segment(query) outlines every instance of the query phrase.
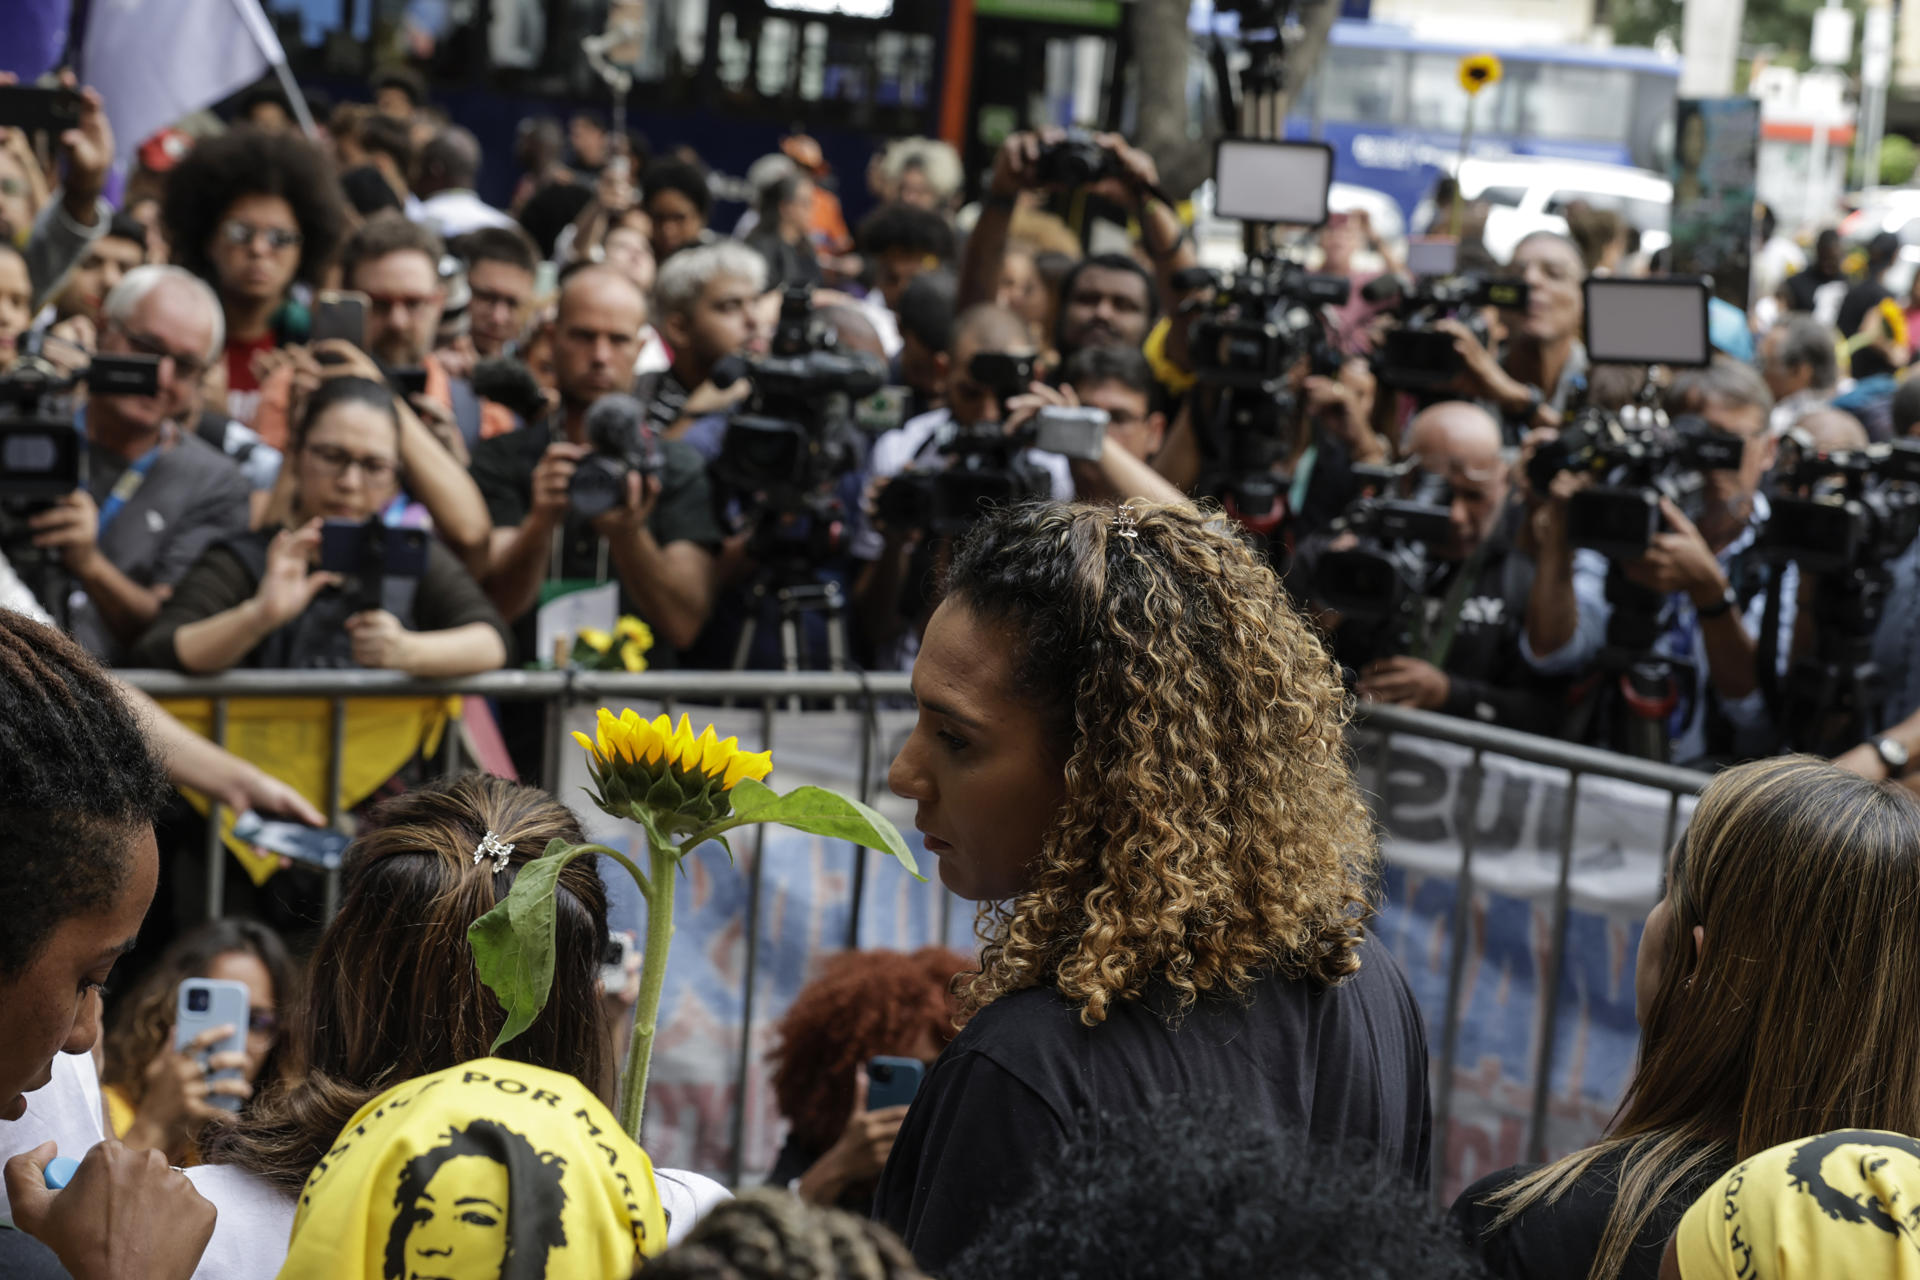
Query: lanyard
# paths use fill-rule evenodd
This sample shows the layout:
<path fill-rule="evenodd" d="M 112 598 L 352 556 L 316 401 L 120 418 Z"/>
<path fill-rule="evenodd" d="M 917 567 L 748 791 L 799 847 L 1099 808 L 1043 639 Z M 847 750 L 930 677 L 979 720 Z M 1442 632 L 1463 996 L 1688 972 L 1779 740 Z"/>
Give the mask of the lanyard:
<path fill-rule="evenodd" d="M 1480 543 L 1455 577 L 1445 598 L 1438 631 L 1429 645 L 1428 659 L 1434 667 L 1444 670 L 1467 597 L 1478 583 L 1489 547 L 1495 535 L 1490 533 Z"/>
<path fill-rule="evenodd" d="M 98 534 L 103 536 L 110 525 L 124 507 L 138 492 L 165 449 L 164 442 L 155 446 L 131 464 L 116 483 L 99 510 Z"/>

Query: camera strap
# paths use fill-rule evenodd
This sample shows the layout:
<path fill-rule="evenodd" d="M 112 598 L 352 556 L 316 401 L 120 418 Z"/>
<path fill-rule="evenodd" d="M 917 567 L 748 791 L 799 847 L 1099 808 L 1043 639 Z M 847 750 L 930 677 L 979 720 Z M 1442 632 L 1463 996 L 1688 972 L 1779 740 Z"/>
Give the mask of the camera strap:
<path fill-rule="evenodd" d="M 1429 644 L 1427 660 L 1436 668 L 1444 670 L 1466 601 L 1478 583 L 1493 539 L 1492 535 L 1483 539 L 1463 565 L 1450 586 L 1444 601 L 1438 627 Z"/>

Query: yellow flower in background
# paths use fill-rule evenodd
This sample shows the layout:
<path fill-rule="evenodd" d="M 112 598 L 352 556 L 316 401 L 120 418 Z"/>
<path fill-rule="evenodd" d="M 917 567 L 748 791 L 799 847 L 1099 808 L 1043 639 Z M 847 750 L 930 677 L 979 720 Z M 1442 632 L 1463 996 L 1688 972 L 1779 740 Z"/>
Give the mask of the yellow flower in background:
<path fill-rule="evenodd" d="M 1502 65 L 1496 55 L 1483 53 L 1464 57 L 1459 64 L 1458 75 L 1461 86 L 1470 95 L 1477 95 L 1482 89 L 1499 81 L 1502 74 Z"/>
<path fill-rule="evenodd" d="M 1876 309 L 1882 321 L 1885 336 L 1888 342 L 1897 348 L 1905 348 L 1909 346 L 1909 332 L 1905 314 L 1892 298 L 1882 299 Z"/>
<path fill-rule="evenodd" d="M 633 818 L 636 806 L 650 810 L 669 825 L 703 824 L 724 816 L 731 810 L 727 794 L 743 777 L 761 782 L 771 770 L 771 753 L 740 751 L 737 737 L 720 740 L 711 724 L 696 738 L 688 717 L 682 714 L 677 728 L 664 713 L 649 722 L 629 707 L 617 717 L 604 707 L 598 712 L 595 738 L 576 731 L 573 736 L 588 753 L 590 770 L 598 790 L 596 801 L 603 810 L 616 817 Z"/>

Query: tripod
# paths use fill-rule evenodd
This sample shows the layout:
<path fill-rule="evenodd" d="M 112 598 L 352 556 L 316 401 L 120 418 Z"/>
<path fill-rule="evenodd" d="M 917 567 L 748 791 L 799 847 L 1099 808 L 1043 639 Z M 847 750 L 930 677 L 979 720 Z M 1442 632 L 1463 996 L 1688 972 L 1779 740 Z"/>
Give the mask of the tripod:
<path fill-rule="evenodd" d="M 1892 585 L 1892 574 L 1881 565 L 1822 575 L 1816 587 L 1812 609 L 1816 629 L 1813 653 L 1794 662 L 1788 673 L 1781 716 L 1787 741 L 1794 750 L 1832 756 L 1884 729 L 1881 713 L 1886 691 L 1884 676 L 1872 658 L 1873 641 Z"/>
<path fill-rule="evenodd" d="M 1610 562 L 1606 582 L 1606 598 L 1613 607 L 1593 686 L 1571 716 L 1570 737 L 1575 741 L 1592 741 L 1588 730 L 1597 730 L 1598 739 L 1615 751 L 1640 758 L 1665 762 L 1672 755 L 1668 719 L 1682 697 L 1683 685 L 1697 688 L 1697 670 L 1692 664 L 1655 654 L 1654 647 L 1659 635 L 1664 597 L 1627 579 L 1619 562 Z"/>
<path fill-rule="evenodd" d="M 841 585 L 820 572 L 812 523 L 798 539 L 790 535 L 784 513 L 768 511 L 749 540 L 749 552 L 761 565 L 747 594 L 748 609 L 735 649 L 733 670 L 747 670 L 769 599 L 778 604 L 782 671 L 794 672 L 807 669 L 806 618 L 819 614 L 825 631 L 827 671 L 847 671 L 846 597 Z M 800 711 L 802 701 L 797 693 L 788 699 L 789 710 Z M 844 698 L 833 698 L 834 710 L 844 709 Z"/>

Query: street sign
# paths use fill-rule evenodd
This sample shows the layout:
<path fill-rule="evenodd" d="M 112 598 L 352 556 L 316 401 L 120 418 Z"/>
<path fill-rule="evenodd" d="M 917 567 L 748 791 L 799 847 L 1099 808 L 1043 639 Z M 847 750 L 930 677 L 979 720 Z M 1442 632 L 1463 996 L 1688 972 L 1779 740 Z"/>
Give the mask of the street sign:
<path fill-rule="evenodd" d="M 1851 60 L 1853 49 L 1853 13 L 1844 7 L 1830 6 L 1815 10 L 1810 43 L 1810 57 L 1814 63 L 1827 66 L 1846 66 Z"/>

